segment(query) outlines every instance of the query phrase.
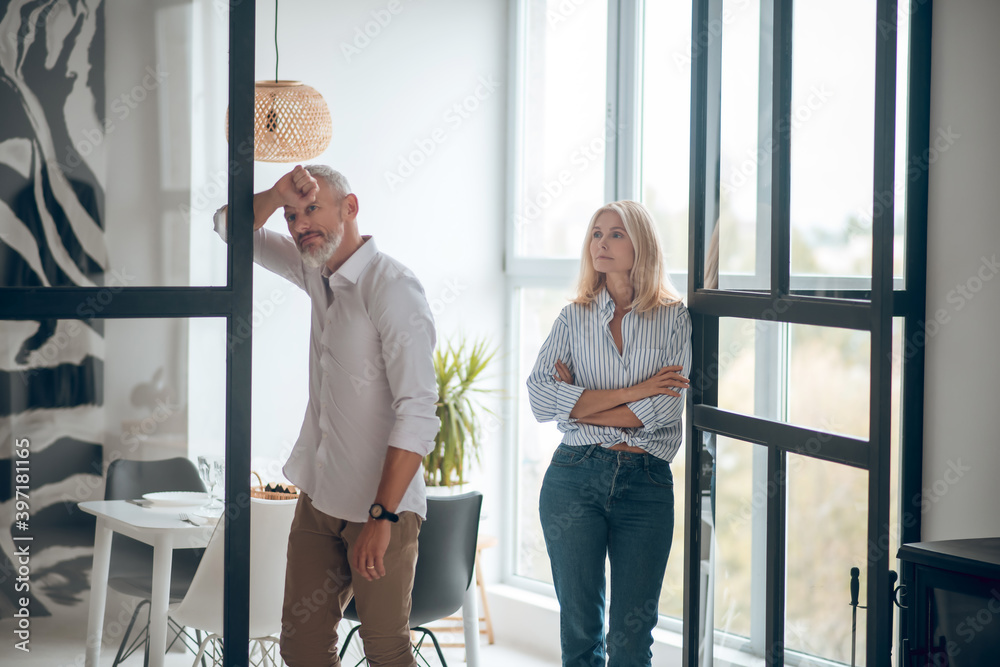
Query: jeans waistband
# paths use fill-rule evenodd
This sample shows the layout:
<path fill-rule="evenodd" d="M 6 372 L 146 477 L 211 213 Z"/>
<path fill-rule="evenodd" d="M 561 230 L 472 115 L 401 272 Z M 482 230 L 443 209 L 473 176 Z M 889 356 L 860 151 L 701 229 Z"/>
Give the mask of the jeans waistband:
<path fill-rule="evenodd" d="M 582 445 L 569 445 L 562 443 L 558 446 L 575 452 L 584 451 L 584 455 L 593 459 L 619 462 L 625 464 L 641 465 L 645 461 L 661 462 L 669 466 L 669 462 L 646 452 L 642 453 L 636 453 L 624 451 L 615 451 L 604 447 L 600 444 Z"/>

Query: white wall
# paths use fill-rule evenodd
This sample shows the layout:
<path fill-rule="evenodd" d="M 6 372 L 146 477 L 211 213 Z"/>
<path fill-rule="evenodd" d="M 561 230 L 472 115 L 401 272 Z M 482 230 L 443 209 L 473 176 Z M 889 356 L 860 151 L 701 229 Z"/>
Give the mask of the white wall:
<path fill-rule="evenodd" d="M 507 7 L 503 0 L 468 2 L 458 0 L 325 2 L 320 0 L 285 0 L 279 7 L 280 78 L 301 80 L 319 90 L 330 107 L 335 132 L 329 150 L 311 162 L 328 164 L 344 173 L 360 201 L 360 232 L 374 235 L 380 249 L 410 267 L 422 282 L 435 317 L 440 340 L 461 333 L 472 336 L 486 335 L 501 344 L 504 308 L 502 263 L 505 186 Z M 303 293 L 257 266 L 254 276 L 255 302 L 275 306 L 254 331 L 253 450 L 256 465 L 265 466 L 263 459 L 285 458 L 298 433 L 306 399 L 308 303 Z M 501 430 L 489 432 L 484 470 L 476 485 L 485 492 L 486 531 L 498 535 L 500 507 Z M 258 3 L 256 79 L 274 79 L 273 4 Z M 428 156 L 413 155 L 421 164 L 400 182 L 388 183 L 385 174 L 399 170 L 400 157 L 417 150 L 422 144 Z M 271 186 L 291 165 L 255 164 L 256 190 Z M 494 571 L 500 561 L 498 548 L 483 556 L 488 569 Z M 270 229 L 288 232 L 278 214 L 267 224 Z M 452 106 L 465 103 L 472 110 L 458 114 Z M 498 363 L 494 387 L 502 386 Z"/>
<path fill-rule="evenodd" d="M 324 2 L 320 0 L 287 0 L 279 5 L 280 77 L 299 79 L 321 91 L 330 106 L 335 133 L 329 149 L 313 162 L 329 164 L 345 173 L 360 201 L 361 232 L 375 235 L 381 249 L 409 266 L 423 282 L 442 339 L 462 333 L 502 342 L 504 315 L 502 265 L 506 143 L 507 3 L 503 0 L 468 2 L 459 0 Z M 109 134 L 108 241 L 112 264 L 133 277 L 132 285 L 220 285 L 225 283 L 225 246 L 211 231 L 211 212 L 225 202 L 226 16 L 211 0 L 193 0 L 188 27 L 194 72 L 173 71 L 168 80 L 188 92 L 192 118 L 189 192 L 167 193 L 161 182 L 160 150 L 161 98 L 171 92 L 157 87 Z M 121 421 L 144 416 L 128 402 L 131 389 L 166 364 L 190 409 L 188 437 L 176 455 L 222 454 L 224 377 L 221 325 L 216 321 L 118 322 L 109 324 L 106 388 L 108 446 L 120 448 Z M 254 276 L 253 466 L 269 478 L 276 478 L 301 425 L 306 399 L 308 300 L 298 289 L 256 266 Z M 108 104 L 142 80 L 146 66 L 155 65 L 154 12 L 124 0 L 108 0 Z M 500 534 L 502 429 L 495 427 L 488 433 L 483 471 L 473 481 L 485 492 L 486 533 Z M 274 78 L 273 4 L 258 3 L 256 79 Z M 255 188 L 268 188 L 291 165 L 255 164 Z M 499 576 L 500 548 L 485 553 L 483 562 L 491 580 Z M 174 249 L 190 237 L 189 265 L 174 258 Z M 155 457 L 172 453 L 146 445 L 129 457 Z M 177 219 L 182 201 L 191 201 L 190 220 Z M 286 229 L 278 215 L 268 225 L 279 232 Z M 499 362 L 493 387 L 503 386 Z M 401 158 L 417 166 L 400 171 Z M 165 234 L 183 228 L 177 239 Z M 165 231 L 163 213 L 172 216 Z M 189 141 L 175 133 L 177 144 Z"/>
<path fill-rule="evenodd" d="M 442 338 L 459 333 L 491 335 L 498 344 L 503 330 L 502 275 L 506 89 L 506 3 L 501 0 L 471 3 L 454 0 L 331 3 L 318 0 L 287 0 L 279 6 L 280 77 L 300 79 L 323 93 L 330 107 L 336 131 L 328 151 L 314 160 L 344 171 L 361 203 L 361 231 L 375 235 L 381 249 L 408 265 L 423 282 Z M 112 266 L 136 285 L 225 285 L 225 246 L 211 231 L 211 214 L 225 199 L 228 26 L 225 8 L 212 0 L 181 3 L 185 18 L 174 17 L 175 49 L 156 48 L 156 9 L 121 0 L 107 0 L 107 113 L 116 125 L 108 137 L 108 243 Z M 146 443 L 129 457 L 222 454 L 225 368 L 218 364 L 225 342 L 219 320 L 109 322 L 106 375 L 107 445 L 121 450 L 121 421 L 146 416 L 129 402 L 132 389 L 164 365 L 178 401 L 190 409 L 188 435 L 177 452 Z M 255 272 L 253 443 L 254 466 L 266 476 L 277 477 L 299 429 L 306 400 L 308 302 L 302 292 L 258 267 Z M 184 52 L 198 65 L 171 61 L 166 84 L 157 84 L 120 120 L 110 105 L 142 81 L 148 67 Z M 274 4 L 258 3 L 256 79 L 274 78 Z M 255 164 L 257 190 L 270 186 L 291 165 Z M 486 469 L 500 471 L 500 430 L 490 433 Z M 385 173 L 399 170 L 400 155 L 422 163 L 400 181 L 388 184 Z M 485 476 L 480 486 L 488 492 L 486 513 L 497 516 L 496 476 Z M 184 173 L 167 183 L 168 167 L 188 159 L 190 188 L 183 188 Z M 163 125 L 186 110 L 192 126 L 171 129 L 162 143 Z M 161 164 L 160 154 L 180 149 L 172 163 Z M 278 216 L 268 226 L 284 232 L 284 224 Z M 457 113 L 452 106 L 464 103 L 474 110 Z M 410 155 L 421 144 L 428 155 Z"/>
<path fill-rule="evenodd" d="M 929 510 L 924 514 L 922 540 L 952 539 L 1000 535 L 1000 484 L 996 484 L 1000 463 L 1000 411 L 998 405 L 1000 306 L 1000 197 L 997 176 L 1000 171 L 1000 79 L 995 71 L 1000 61 L 1000 44 L 995 33 L 1000 23 L 1000 4 L 992 0 L 953 0 L 935 3 L 933 15 L 931 136 L 940 138 L 938 159 L 930 166 L 927 308 L 929 321 L 940 309 L 943 323 L 926 343 L 925 428 L 923 487 Z M 951 129 L 951 144 L 940 136 Z"/>
<path fill-rule="evenodd" d="M 107 151 L 106 226 L 109 266 L 104 283 L 111 287 L 187 285 L 189 228 L 179 213 L 178 203 L 189 198 L 189 46 L 185 43 L 191 8 L 180 5 L 163 7 L 129 0 L 105 0 L 106 56 L 105 134 L 102 149 Z M 106 457 L 153 458 L 186 454 L 184 406 L 187 402 L 187 320 L 106 320 L 104 396 L 106 413 Z M 132 404 L 132 391 L 138 384 L 150 382 L 158 369 L 162 369 L 169 412 L 153 417 L 150 409 Z M 123 421 L 138 425 L 150 418 L 141 439 L 123 435 Z"/>

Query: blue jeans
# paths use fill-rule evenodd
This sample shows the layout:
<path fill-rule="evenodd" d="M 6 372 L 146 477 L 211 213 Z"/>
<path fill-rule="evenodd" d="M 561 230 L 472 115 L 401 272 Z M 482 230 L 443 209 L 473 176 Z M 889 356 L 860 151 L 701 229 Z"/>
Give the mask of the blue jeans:
<path fill-rule="evenodd" d="M 564 667 L 604 667 L 606 658 L 610 667 L 640 667 L 651 665 L 652 630 L 657 623 L 659 597 L 671 544 L 674 518 L 673 481 L 669 463 L 651 455 L 608 450 L 595 445 L 581 447 L 560 445 L 554 454 L 541 486 L 539 512 L 559 604 L 562 657 Z M 605 556 L 610 559 L 611 583 L 608 636 L 604 636 L 605 606 Z"/>

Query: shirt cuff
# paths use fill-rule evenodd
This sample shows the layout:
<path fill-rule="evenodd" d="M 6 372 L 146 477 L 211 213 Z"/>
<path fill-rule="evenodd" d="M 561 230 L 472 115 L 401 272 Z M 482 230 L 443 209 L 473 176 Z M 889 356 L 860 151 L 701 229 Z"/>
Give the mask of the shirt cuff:
<path fill-rule="evenodd" d="M 429 440 L 422 439 L 410 433 L 394 430 L 390 434 L 388 440 L 388 446 L 418 454 L 422 457 L 426 457 L 434 448 L 435 443 L 433 437 Z"/>
<path fill-rule="evenodd" d="M 653 421 L 656 415 L 655 408 L 651 397 L 646 397 L 637 401 L 625 404 L 642 423 L 644 427 Z"/>
<path fill-rule="evenodd" d="M 225 205 L 218 209 L 214 215 L 213 219 L 215 230 L 219 235 L 223 241 L 227 241 L 227 206 Z"/>
<path fill-rule="evenodd" d="M 557 387 L 556 406 L 556 419 L 567 421 L 571 420 L 570 413 L 584 391 L 583 387 L 562 382 L 559 382 Z"/>

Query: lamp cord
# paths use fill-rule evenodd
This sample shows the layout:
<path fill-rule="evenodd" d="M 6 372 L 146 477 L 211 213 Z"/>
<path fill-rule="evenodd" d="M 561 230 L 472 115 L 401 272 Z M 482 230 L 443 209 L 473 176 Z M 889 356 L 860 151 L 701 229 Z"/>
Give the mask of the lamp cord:
<path fill-rule="evenodd" d="M 275 56 L 275 81 L 278 81 L 278 62 L 279 58 L 278 45 L 278 0 L 275 0 L 275 21 L 274 34 Z"/>

